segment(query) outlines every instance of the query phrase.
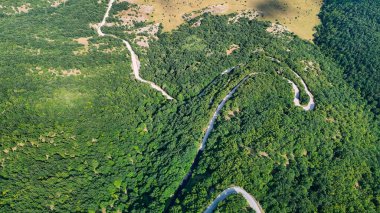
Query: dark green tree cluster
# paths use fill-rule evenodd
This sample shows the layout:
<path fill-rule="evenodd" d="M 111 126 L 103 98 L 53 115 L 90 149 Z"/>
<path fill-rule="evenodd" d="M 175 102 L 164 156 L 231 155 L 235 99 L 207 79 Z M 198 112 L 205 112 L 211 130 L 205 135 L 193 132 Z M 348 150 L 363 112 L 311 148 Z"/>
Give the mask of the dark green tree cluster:
<path fill-rule="evenodd" d="M 188 28 L 192 23 L 183 26 L 173 34 L 160 34 L 160 42 L 154 43 L 147 56 L 142 58 L 144 68 L 143 75 L 167 87 L 168 92 L 191 102 L 187 112 L 194 108 L 199 118 L 206 107 L 209 109 L 208 120 L 217 105 L 232 87 L 249 72 L 262 72 L 266 74 L 255 76 L 259 84 L 252 83 L 238 90 L 246 93 L 246 102 L 240 99 L 230 104 L 219 120 L 221 126 L 215 126 L 217 135 L 210 138 L 210 147 L 199 160 L 199 166 L 188 185 L 172 210 L 185 212 L 203 211 L 217 194 L 232 185 L 241 185 L 257 196 L 264 208 L 269 212 L 288 211 L 379 211 L 379 189 L 376 184 L 379 179 L 379 150 L 377 125 L 360 98 L 342 79 L 342 71 L 311 44 L 304 42 L 289 34 L 274 36 L 265 32 L 266 23 L 253 21 L 242 20 L 236 25 L 229 25 L 226 17 L 213 17 L 205 15 L 200 28 Z M 162 173 L 161 178 L 169 171 L 179 174 L 171 187 L 173 192 L 188 171 L 195 155 L 195 151 L 190 155 L 186 154 L 193 144 L 199 144 L 204 134 L 199 132 L 194 136 L 192 131 L 185 136 L 173 134 L 176 146 L 167 146 L 168 152 L 183 155 L 180 160 L 167 158 L 176 164 Z M 293 105 L 291 87 L 281 76 L 289 77 L 301 87 L 291 70 L 300 74 L 314 95 L 317 102 L 316 111 L 304 112 Z M 221 71 L 236 65 L 239 67 L 236 71 L 235 81 L 228 80 L 227 87 L 223 82 L 226 77 L 220 75 Z M 241 48 L 228 57 L 225 51 L 232 44 L 238 44 Z M 186 116 L 192 124 L 201 119 L 203 130 L 208 125 L 205 118 L 194 119 Z M 165 165 L 166 159 L 159 153 L 158 165 Z M 237 115 L 228 124 L 224 124 L 231 112 Z M 194 107 L 202 103 L 201 100 L 191 101 L 195 98 L 205 98 L 204 107 Z M 211 88 L 219 88 L 216 94 L 206 93 Z M 268 151 L 261 151 L 264 147 L 273 152 L 273 160 Z M 178 124 L 174 123 L 168 128 L 175 130 Z M 308 99 L 301 93 L 305 103 Z M 266 198 L 260 200 L 260 193 Z M 161 184 L 168 184 L 169 179 Z M 257 162 L 251 158 L 258 158 Z"/>
<path fill-rule="evenodd" d="M 227 212 L 236 213 L 242 212 L 247 213 L 255 213 L 255 211 L 249 207 L 248 203 L 243 199 L 241 195 L 235 194 L 237 195 L 232 195 L 227 198 L 223 201 L 219 203 L 218 207 L 216 208 L 214 212 L 217 213 Z"/>
<path fill-rule="evenodd" d="M 380 52 L 380 2 L 372 0 L 325 0 L 320 15 L 322 23 L 317 29 L 318 31 L 316 35 L 315 42 L 321 48 L 323 52 L 333 57 L 344 69 L 344 78 L 356 89 L 364 96 L 372 107 L 374 112 L 379 116 L 380 110 L 380 62 L 379 58 Z"/>

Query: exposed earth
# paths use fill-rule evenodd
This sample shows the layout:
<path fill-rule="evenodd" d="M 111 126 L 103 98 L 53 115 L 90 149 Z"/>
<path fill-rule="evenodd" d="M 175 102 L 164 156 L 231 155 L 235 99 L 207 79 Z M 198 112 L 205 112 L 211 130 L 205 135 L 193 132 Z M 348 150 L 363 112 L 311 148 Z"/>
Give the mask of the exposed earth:
<path fill-rule="evenodd" d="M 196 0 L 171 0 L 167 1 L 161 0 L 118 0 L 121 1 L 125 1 L 145 7 L 149 5 L 153 7 L 153 11 L 150 15 L 150 20 L 158 23 L 162 23 L 165 31 L 170 31 L 176 28 L 185 21 L 184 16 L 188 14 L 196 13 L 202 10 L 216 14 L 225 14 L 243 11 L 248 9 L 262 12 L 262 19 L 274 22 L 279 22 L 287 27 L 293 32 L 302 38 L 310 40 L 313 38 L 314 31 L 314 27 L 320 23 L 317 15 L 319 12 L 322 4 L 322 0 L 312 0 L 308 1 L 302 0 L 212 0 L 208 1 Z"/>

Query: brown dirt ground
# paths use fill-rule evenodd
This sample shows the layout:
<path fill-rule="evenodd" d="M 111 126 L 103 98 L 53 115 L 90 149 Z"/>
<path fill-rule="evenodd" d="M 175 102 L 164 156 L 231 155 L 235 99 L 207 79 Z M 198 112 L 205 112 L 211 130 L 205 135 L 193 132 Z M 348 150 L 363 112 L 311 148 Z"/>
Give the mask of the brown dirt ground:
<path fill-rule="evenodd" d="M 234 44 L 233 45 L 232 44 L 228 50 L 226 50 L 226 54 L 229 55 L 231 54 L 236 50 L 240 48 L 238 45 Z"/>
<path fill-rule="evenodd" d="M 203 9 L 208 8 L 207 10 L 214 9 L 216 13 L 226 14 L 249 9 L 258 10 L 263 13 L 262 19 L 274 22 L 278 21 L 283 25 L 302 38 L 310 40 L 313 38 L 314 31 L 314 27 L 320 23 L 317 15 L 319 12 L 322 4 L 322 0 L 238 0 L 210 0 L 206 1 L 202 0 L 119 0 L 119 2 L 124 1 L 141 5 L 150 5 L 154 7 L 152 15 L 149 19 L 157 23 L 162 23 L 165 31 L 170 31 L 176 28 L 185 21 L 182 17 L 186 14 Z"/>

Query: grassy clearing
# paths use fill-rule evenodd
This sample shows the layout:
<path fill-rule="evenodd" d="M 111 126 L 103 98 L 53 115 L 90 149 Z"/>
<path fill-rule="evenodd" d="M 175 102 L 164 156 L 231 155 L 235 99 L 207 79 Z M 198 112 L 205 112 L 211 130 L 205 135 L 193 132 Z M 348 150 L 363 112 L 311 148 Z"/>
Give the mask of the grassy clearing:
<path fill-rule="evenodd" d="M 142 5 L 152 5 L 154 9 L 151 18 L 152 21 L 162 23 L 165 31 L 170 31 L 178 27 L 185 20 L 181 17 L 188 13 L 215 5 L 224 5 L 218 7 L 219 9 L 214 13 L 226 14 L 248 9 L 254 9 L 262 11 L 264 20 L 277 21 L 286 26 L 293 32 L 301 37 L 301 38 L 311 40 L 315 31 L 313 27 L 320 23 L 317 14 L 319 13 L 322 2 L 322 0 L 211 0 L 207 1 L 197 0 L 127 0 L 131 3 L 134 3 Z"/>

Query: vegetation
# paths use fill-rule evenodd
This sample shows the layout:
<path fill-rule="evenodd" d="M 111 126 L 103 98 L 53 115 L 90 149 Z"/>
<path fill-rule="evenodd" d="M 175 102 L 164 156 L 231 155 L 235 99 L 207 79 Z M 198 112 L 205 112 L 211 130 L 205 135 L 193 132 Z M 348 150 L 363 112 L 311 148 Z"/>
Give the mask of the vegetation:
<path fill-rule="evenodd" d="M 376 114 L 380 115 L 380 63 L 379 59 L 380 51 L 380 2 L 369 0 L 326 0 L 322 8 L 320 16 L 322 24 L 318 29 L 315 40 L 316 44 L 320 46 L 323 52 L 331 56 L 343 67 L 345 79 L 366 98 Z"/>
<path fill-rule="evenodd" d="M 202 212 L 220 192 L 232 185 L 242 186 L 256 198 L 267 212 L 290 211 L 340 211 L 375 212 L 380 210 L 378 125 L 358 94 L 341 79 L 342 71 L 313 45 L 287 33 L 276 35 L 265 32 L 270 23 L 243 19 L 235 24 L 228 24 L 228 16 L 204 16 L 200 27 L 192 29 L 193 20 L 171 33 L 159 33 L 157 41 L 152 41 L 148 52 L 133 44 L 140 57 L 142 66 L 141 76 L 158 84 L 177 100 L 168 101 L 152 88 L 135 80 L 131 72 L 128 52 L 120 40 L 109 37 L 98 37 L 92 26 L 103 18 L 107 1 L 82 0 L 69 2 L 56 8 L 51 7 L 32 10 L 28 13 L 0 18 L 0 158 L 0 212 L 102 212 L 161 212 L 189 170 L 209 121 L 218 103 L 243 77 L 252 72 L 260 72 L 255 77 L 251 77 L 225 106 L 208 141 L 206 148 L 190 181 L 170 211 Z M 318 103 L 315 111 L 305 112 L 293 105 L 293 91 L 284 77 L 291 79 L 302 88 L 291 70 L 298 73 L 305 81 Z M 231 197 L 219 205 L 219 211 L 234 209 L 247 209 L 243 197 Z M 103 29 L 124 38 L 133 37 L 125 32 L 123 27 L 115 26 Z M 225 53 L 233 43 L 241 47 L 229 55 Z M 77 38 L 88 38 L 88 48 L 77 42 Z M 237 66 L 230 74 L 220 75 L 224 70 Z M 130 6 L 122 3 L 116 9 Z M 301 96 L 307 98 L 302 90 Z"/>
<path fill-rule="evenodd" d="M 64 0 L 20 0 L 16 1 L 10 0 L 2 0 L 0 4 L 0 18 L 2 17 L 16 15 L 24 14 L 36 9 L 43 9 L 56 4 L 59 5 L 59 3 L 64 3 Z"/>
<path fill-rule="evenodd" d="M 217 15 L 226 14 L 247 10 L 254 10 L 262 12 L 261 17 L 263 20 L 282 23 L 297 35 L 304 39 L 312 40 L 314 32 L 314 27 L 320 23 L 317 15 L 320 10 L 322 2 L 321 0 L 252 0 L 211 0 L 207 1 L 201 0 L 167 0 L 163 1 L 149 0 L 134 0 L 133 2 L 139 5 L 151 5 L 155 9 L 150 12 L 149 17 L 151 21 L 158 23 L 162 23 L 164 31 L 170 32 L 171 30 L 176 29 L 189 18 L 202 14 L 205 10 Z"/>
<path fill-rule="evenodd" d="M 230 212 L 237 212 L 235 213 L 241 212 L 250 213 L 254 213 L 254 210 L 252 210 L 244 199 L 242 199 L 241 195 L 232 195 L 225 200 L 223 201 L 219 204 L 217 209 L 215 209 L 215 213 Z M 241 206 L 240 207 L 240 208 L 237 207 Z"/>

